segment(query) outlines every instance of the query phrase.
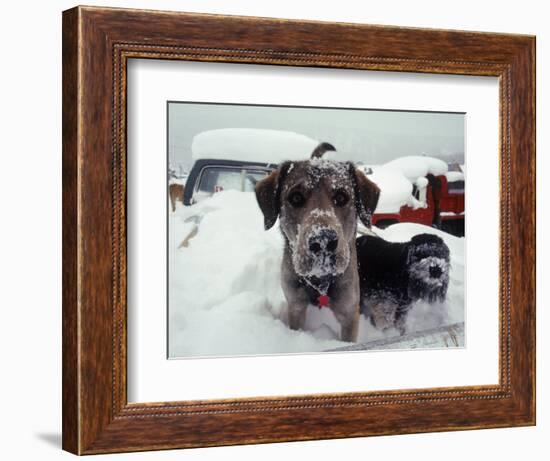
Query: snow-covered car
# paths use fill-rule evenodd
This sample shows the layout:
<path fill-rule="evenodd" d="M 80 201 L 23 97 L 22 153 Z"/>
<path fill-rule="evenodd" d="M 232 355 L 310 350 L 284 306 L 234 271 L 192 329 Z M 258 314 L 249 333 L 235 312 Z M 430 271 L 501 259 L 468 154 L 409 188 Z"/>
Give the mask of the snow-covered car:
<path fill-rule="evenodd" d="M 278 164 L 286 160 L 306 160 L 319 142 L 304 135 L 288 131 L 244 128 L 210 130 L 200 133 L 194 137 L 191 150 L 194 163 L 187 180 L 184 198 L 184 205 L 192 205 L 223 190 L 235 190 L 243 192 L 250 192 L 254 191 L 255 184 L 277 168 Z"/>

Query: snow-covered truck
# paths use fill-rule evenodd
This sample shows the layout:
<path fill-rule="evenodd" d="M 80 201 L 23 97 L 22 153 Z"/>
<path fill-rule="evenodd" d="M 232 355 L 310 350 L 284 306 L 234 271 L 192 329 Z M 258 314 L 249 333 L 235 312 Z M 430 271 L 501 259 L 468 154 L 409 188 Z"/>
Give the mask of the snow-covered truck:
<path fill-rule="evenodd" d="M 383 165 L 362 167 L 368 177 L 376 183 L 381 188 L 381 194 L 379 202 L 372 219 L 373 224 L 382 228 L 401 222 L 411 222 L 436 227 L 458 236 L 464 236 L 465 202 L 464 173 L 457 171 L 448 171 L 448 165 L 442 160 L 426 156 L 404 156 L 391 161 Z"/>
<path fill-rule="evenodd" d="M 187 179 L 184 196 L 184 205 L 192 205 L 223 190 L 254 191 L 255 184 L 266 176 L 285 160 L 306 160 L 319 141 L 295 132 L 263 129 L 238 128 L 205 131 L 195 136 L 192 145 L 192 155 L 194 163 Z M 429 156 L 404 156 L 382 165 L 359 166 L 381 189 L 380 200 L 372 219 L 374 225 L 383 228 L 395 223 L 410 222 L 437 227 L 459 236 L 464 235 L 464 176 L 462 172 L 448 171 L 448 165 L 443 161 Z M 327 152 L 326 157 L 338 159 L 340 153 Z"/>

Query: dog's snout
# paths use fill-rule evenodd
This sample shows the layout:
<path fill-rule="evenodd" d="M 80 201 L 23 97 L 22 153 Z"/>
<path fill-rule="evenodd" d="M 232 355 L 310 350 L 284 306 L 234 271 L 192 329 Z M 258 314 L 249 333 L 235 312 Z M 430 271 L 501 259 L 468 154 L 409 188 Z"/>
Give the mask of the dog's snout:
<path fill-rule="evenodd" d="M 309 246 L 310 251 L 315 254 L 320 253 L 322 249 L 320 243 L 315 239 L 310 239 Z"/>
<path fill-rule="evenodd" d="M 440 278 L 442 274 L 442 268 L 436 265 L 432 265 L 429 269 L 429 271 L 430 277 L 435 278 Z"/>
<path fill-rule="evenodd" d="M 338 244 L 338 237 L 336 231 L 327 228 L 323 228 L 310 237 L 308 241 L 309 249 L 312 253 L 317 254 L 324 252 L 328 252 L 332 253 L 336 251 Z"/>

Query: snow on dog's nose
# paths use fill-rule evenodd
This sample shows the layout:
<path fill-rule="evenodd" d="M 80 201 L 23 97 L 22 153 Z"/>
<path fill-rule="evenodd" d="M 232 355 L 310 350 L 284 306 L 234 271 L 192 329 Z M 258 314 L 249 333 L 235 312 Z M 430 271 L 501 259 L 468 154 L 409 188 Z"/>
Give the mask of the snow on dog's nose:
<path fill-rule="evenodd" d="M 422 280 L 426 287 L 434 287 L 439 286 L 448 280 L 449 267 L 450 265 L 446 260 L 433 256 L 429 256 L 418 261 L 412 264 L 409 269 L 409 274 L 414 278 L 418 280 Z"/>
<path fill-rule="evenodd" d="M 336 251 L 338 244 L 338 237 L 337 233 L 333 229 L 327 228 L 322 228 L 315 232 L 309 237 L 308 242 L 309 251 L 316 255 L 323 253 L 333 253 Z"/>

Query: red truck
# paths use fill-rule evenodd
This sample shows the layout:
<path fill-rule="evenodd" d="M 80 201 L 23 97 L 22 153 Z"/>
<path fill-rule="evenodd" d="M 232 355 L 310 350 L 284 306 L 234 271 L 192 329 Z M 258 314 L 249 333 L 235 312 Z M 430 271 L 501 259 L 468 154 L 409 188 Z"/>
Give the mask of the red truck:
<path fill-rule="evenodd" d="M 414 208 L 409 205 L 403 205 L 396 213 L 381 213 L 375 212 L 372 218 L 373 225 L 384 228 L 392 224 L 403 222 L 412 222 L 437 227 L 456 236 L 464 236 L 465 205 L 464 182 L 464 177 L 462 173 L 450 172 L 445 175 L 427 175 L 428 184 L 426 188 L 425 207 Z M 416 199 L 420 199 L 418 187 L 413 186 L 412 194 Z"/>

